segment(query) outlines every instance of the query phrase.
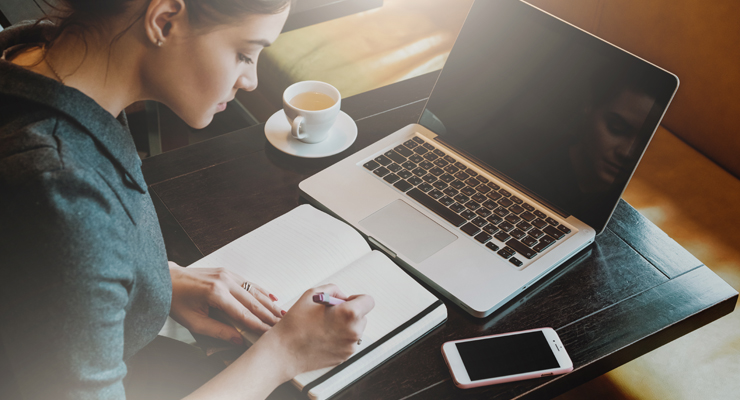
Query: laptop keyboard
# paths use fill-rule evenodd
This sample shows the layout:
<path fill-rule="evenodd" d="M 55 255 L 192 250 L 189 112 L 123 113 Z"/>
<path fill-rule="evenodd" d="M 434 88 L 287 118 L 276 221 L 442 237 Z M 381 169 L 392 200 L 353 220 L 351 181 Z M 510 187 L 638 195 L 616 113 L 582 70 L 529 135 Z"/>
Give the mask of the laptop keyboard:
<path fill-rule="evenodd" d="M 433 144 L 417 136 L 367 162 L 363 166 L 386 182 L 407 195 L 517 267 L 521 267 L 570 233 L 571 229 L 540 209 L 526 202 L 521 198 L 488 179 Z"/>

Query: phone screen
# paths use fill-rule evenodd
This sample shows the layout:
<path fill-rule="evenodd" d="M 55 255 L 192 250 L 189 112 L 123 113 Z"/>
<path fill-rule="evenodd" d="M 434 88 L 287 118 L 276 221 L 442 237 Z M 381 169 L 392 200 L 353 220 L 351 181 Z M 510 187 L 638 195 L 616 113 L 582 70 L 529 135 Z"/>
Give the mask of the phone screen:
<path fill-rule="evenodd" d="M 559 364 L 544 334 L 540 331 L 526 333 L 465 342 L 455 343 L 471 381 L 479 380 L 549 369 L 558 368 Z"/>

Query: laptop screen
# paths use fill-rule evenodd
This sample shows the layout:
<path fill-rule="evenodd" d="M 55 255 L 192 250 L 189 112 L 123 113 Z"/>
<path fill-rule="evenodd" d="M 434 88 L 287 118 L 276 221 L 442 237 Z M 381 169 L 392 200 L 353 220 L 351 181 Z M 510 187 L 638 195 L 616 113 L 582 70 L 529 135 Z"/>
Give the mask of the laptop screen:
<path fill-rule="evenodd" d="M 679 83 L 675 76 L 549 15 L 525 3 L 515 0 L 478 0 L 473 6 L 431 95 L 419 123 L 438 134 L 437 139 L 455 148 L 483 167 L 491 170 L 536 198 L 568 215 L 573 215 L 599 232 L 603 230 Z"/>

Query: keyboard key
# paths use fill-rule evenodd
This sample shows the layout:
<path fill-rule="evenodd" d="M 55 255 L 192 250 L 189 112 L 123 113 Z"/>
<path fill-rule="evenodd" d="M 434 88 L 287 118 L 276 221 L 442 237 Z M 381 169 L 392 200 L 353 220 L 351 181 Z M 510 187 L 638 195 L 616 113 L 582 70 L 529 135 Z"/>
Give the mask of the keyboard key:
<path fill-rule="evenodd" d="M 416 154 L 413 155 L 408 158 L 409 162 L 410 161 L 417 164 L 423 161 L 423 158 Z"/>
<path fill-rule="evenodd" d="M 402 170 L 402 167 L 399 165 L 395 163 L 393 163 L 387 166 L 387 168 L 391 171 L 395 173 L 396 173 L 401 170 Z"/>
<path fill-rule="evenodd" d="M 460 229 L 467 234 L 471 236 L 473 236 L 480 232 L 480 229 L 476 226 L 471 223 L 468 223 L 463 226 Z"/>
<path fill-rule="evenodd" d="M 391 172 L 386 168 L 384 167 L 380 167 L 376 169 L 372 172 L 378 176 L 382 177 L 386 175 Z"/>
<path fill-rule="evenodd" d="M 483 195 L 479 193 L 474 193 L 471 195 L 471 198 L 477 202 L 482 203 L 487 201 L 487 198 Z"/>
<path fill-rule="evenodd" d="M 560 239 L 564 237 L 565 235 L 563 232 L 552 226 L 548 226 L 543 229 L 543 230 L 547 235 L 551 236 L 556 239 Z"/>
<path fill-rule="evenodd" d="M 433 185 L 434 187 L 439 190 L 443 190 L 449 186 L 441 180 L 438 180 L 433 183 Z"/>
<path fill-rule="evenodd" d="M 418 189 L 424 192 L 428 192 L 434 188 L 429 184 L 427 183 L 423 183 L 418 186 Z"/>
<path fill-rule="evenodd" d="M 453 199 L 446 196 L 439 199 L 439 202 L 445 205 L 446 206 L 450 206 L 450 205 L 455 203 L 455 201 Z"/>
<path fill-rule="evenodd" d="M 472 196 L 477 194 L 477 193 L 474 189 L 469 186 L 466 186 L 461 189 L 461 192 L 468 196 Z"/>
<path fill-rule="evenodd" d="M 520 214 L 519 216 L 524 220 L 528 222 L 531 221 L 536 218 L 535 215 L 534 215 L 528 211 L 524 211 L 526 212 Z"/>
<path fill-rule="evenodd" d="M 479 227 L 482 227 L 487 225 L 488 224 L 486 220 L 480 217 L 476 217 L 473 221 L 471 221 L 473 224 Z"/>
<path fill-rule="evenodd" d="M 490 210 L 494 210 L 498 205 L 492 201 L 488 200 L 482 203 L 482 205 L 488 209 Z"/>
<path fill-rule="evenodd" d="M 442 168 L 448 165 L 449 163 L 443 159 L 441 157 L 433 162 L 435 165 L 441 168 Z"/>
<path fill-rule="evenodd" d="M 544 243 L 551 244 L 555 242 L 557 240 L 549 236 L 545 235 L 540 239 L 540 243 Z"/>
<path fill-rule="evenodd" d="M 513 205 L 509 207 L 509 211 L 515 214 L 519 214 L 523 212 L 524 211 L 523 207 L 520 206 L 516 204 Z"/>
<path fill-rule="evenodd" d="M 400 164 L 406 161 L 406 157 L 403 156 L 393 150 L 390 150 L 384 154 L 387 157 L 395 162 Z"/>
<path fill-rule="evenodd" d="M 457 227 L 461 226 L 465 221 L 463 218 L 440 204 L 432 198 L 416 188 L 415 188 L 406 193 L 411 197 L 453 225 Z"/>
<path fill-rule="evenodd" d="M 522 261 L 521 261 L 515 257 L 511 257 L 509 260 L 509 262 L 518 267 L 522 266 L 523 265 Z"/>
<path fill-rule="evenodd" d="M 373 170 L 380 166 L 380 164 L 373 160 L 371 160 L 369 161 L 363 165 L 365 168 L 372 171 Z"/>
<path fill-rule="evenodd" d="M 550 217 L 548 217 L 547 219 L 546 217 L 546 222 L 551 225 L 555 227 L 557 227 L 559 224 L 560 223 L 556 220 Z"/>
<path fill-rule="evenodd" d="M 513 204 L 513 202 L 507 198 L 503 198 L 498 201 L 498 204 L 502 206 L 503 207 L 507 207 L 507 208 Z"/>
<path fill-rule="evenodd" d="M 453 164 L 457 161 L 454 158 L 448 155 L 446 155 L 445 154 L 444 159 L 450 163 L 454 163 Z"/>
<path fill-rule="evenodd" d="M 526 236 L 526 234 L 522 231 L 518 229 L 513 229 L 509 234 L 515 238 L 518 239 L 520 239 Z"/>
<path fill-rule="evenodd" d="M 397 172 L 397 173 L 401 178 L 406 179 L 413 175 L 412 174 L 412 173 L 406 170 L 401 170 Z"/>
<path fill-rule="evenodd" d="M 513 224 L 517 224 L 521 219 L 519 217 L 514 214 L 510 214 L 505 217 L 505 220 Z"/>
<path fill-rule="evenodd" d="M 537 240 L 531 236 L 528 235 L 520 239 L 521 242 L 527 246 L 530 247 L 536 244 L 537 242 Z"/>
<path fill-rule="evenodd" d="M 424 142 L 423 144 L 422 142 L 422 146 L 428 150 L 433 150 L 435 149 L 433 145 L 429 143 Z"/>
<path fill-rule="evenodd" d="M 552 243 L 546 243 L 540 242 L 532 248 L 535 251 L 539 253 L 543 251 L 552 245 Z"/>
<path fill-rule="evenodd" d="M 499 190 L 500 188 L 501 187 L 493 182 L 489 182 L 487 185 L 492 189 L 495 190 Z"/>
<path fill-rule="evenodd" d="M 444 157 L 446 155 L 442 150 L 438 149 L 435 149 L 433 150 L 436 155 L 440 157 Z"/>
<path fill-rule="evenodd" d="M 409 171 L 414 169 L 417 167 L 416 164 L 410 161 L 407 161 L 401 164 L 401 166 L 407 170 L 409 170 Z"/>
<path fill-rule="evenodd" d="M 490 217 L 489 216 L 493 213 L 486 208 L 482 207 L 476 210 L 476 214 L 484 218 Z"/>
<path fill-rule="evenodd" d="M 491 236 L 483 232 L 481 232 L 481 233 L 475 236 L 475 239 L 481 243 L 485 243 L 491 240 Z"/>
<path fill-rule="evenodd" d="M 466 185 L 462 182 L 458 180 L 456 180 L 452 182 L 449 184 L 459 190 Z"/>
<path fill-rule="evenodd" d="M 405 142 L 404 143 L 404 144 L 407 148 L 412 149 L 415 147 L 416 147 L 419 145 L 411 139 Z"/>
<path fill-rule="evenodd" d="M 460 193 L 454 197 L 455 200 L 460 203 L 465 203 L 470 200 L 469 199 L 469 198 L 463 194 Z"/>
<path fill-rule="evenodd" d="M 464 171 L 467 173 L 472 177 L 476 177 L 478 174 L 477 172 L 470 168 L 469 168 Z"/>
<path fill-rule="evenodd" d="M 466 173 L 462 171 L 460 171 L 454 174 L 455 178 L 460 179 L 458 180 L 464 181 L 469 178 L 469 175 Z"/>
<path fill-rule="evenodd" d="M 389 164 L 393 161 L 387 157 L 383 155 L 380 155 L 374 159 L 375 161 L 384 166 Z"/>
<path fill-rule="evenodd" d="M 392 185 L 403 192 L 405 192 L 414 187 L 413 186 L 405 180 L 401 180 Z"/>
<path fill-rule="evenodd" d="M 441 168 L 437 167 L 433 168 L 428 171 L 435 176 L 437 176 L 437 177 L 443 174 L 444 174 L 444 172 Z"/>
<path fill-rule="evenodd" d="M 423 182 L 422 181 L 420 178 L 419 178 L 415 176 L 411 176 L 406 180 L 410 183 L 415 186 Z"/>
<path fill-rule="evenodd" d="M 542 229 L 545 227 L 549 225 L 544 221 L 540 219 L 537 219 L 531 222 L 535 227 L 537 227 L 538 229 Z"/>
<path fill-rule="evenodd" d="M 504 189 L 499 189 L 499 193 L 506 197 L 512 196 L 511 195 L 511 193 Z"/>
<path fill-rule="evenodd" d="M 388 182 L 392 184 L 399 180 L 400 178 L 398 175 L 394 174 L 391 173 L 391 174 L 386 175 L 383 179 Z"/>
<path fill-rule="evenodd" d="M 495 236 L 493 237 L 502 242 L 505 242 L 510 239 L 510 236 L 505 232 L 501 231 L 493 235 Z"/>
<path fill-rule="evenodd" d="M 489 183 L 489 180 L 486 178 L 482 176 L 475 177 L 483 184 L 485 184 Z"/>
<path fill-rule="evenodd" d="M 411 172 L 415 175 L 420 177 L 426 174 L 428 172 L 422 168 L 417 167 L 417 168 L 412 171 Z"/>
<path fill-rule="evenodd" d="M 534 212 L 533 210 L 533 214 L 539 218 L 544 220 L 545 219 L 547 218 L 546 214 L 545 214 L 539 210 L 535 210 Z"/>
<path fill-rule="evenodd" d="M 486 225 L 482 227 L 482 229 L 485 232 L 492 235 L 499 231 L 499 230 L 496 226 L 489 224 Z"/>
<path fill-rule="evenodd" d="M 515 227 L 506 221 L 503 222 L 498 225 L 498 226 L 502 231 L 507 232 L 511 231 Z"/>
<path fill-rule="evenodd" d="M 494 214 L 495 214 L 501 217 L 504 217 L 509 214 L 508 210 L 502 207 L 500 207 L 495 210 L 494 209 Z"/>
<path fill-rule="evenodd" d="M 436 200 L 436 199 L 443 197 L 443 193 L 438 190 L 434 189 L 428 193 L 430 197 L 431 197 Z"/>
<path fill-rule="evenodd" d="M 487 218 L 487 221 L 492 224 L 497 225 L 504 221 L 503 220 L 503 219 L 496 215 L 492 215 Z"/>
<path fill-rule="evenodd" d="M 438 157 L 437 155 L 432 152 L 430 152 L 426 154 L 425 153 L 424 157 L 426 160 L 431 162 L 432 161 L 436 160 Z"/>
<path fill-rule="evenodd" d="M 491 192 L 487 194 L 487 197 L 495 201 L 501 199 L 502 199 L 503 196 L 497 192 L 493 191 L 491 191 Z"/>
<path fill-rule="evenodd" d="M 524 209 L 531 212 L 535 210 L 534 207 L 527 203 L 523 203 L 522 206 Z"/>
<path fill-rule="evenodd" d="M 479 185 L 480 185 L 480 181 L 479 181 L 475 178 L 473 178 L 471 177 L 464 182 L 471 187 L 475 187 Z"/>
<path fill-rule="evenodd" d="M 454 180 L 454 178 L 452 175 L 448 174 L 444 174 L 439 177 L 439 179 L 440 179 L 446 183 L 448 183 L 448 184 Z"/>
<path fill-rule="evenodd" d="M 470 220 L 476 217 L 476 214 L 469 210 L 463 210 L 460 214 L 461 216 L 467 220 Z"/>
<path fill-rule="evenodd" d="M 508 247 L 504 247 L 504 248 L 497 252 L 497 254 L 506 259 L 507 259 L 513 255 L 514 255 L 514 251 L 513 253 Z"/>
<path fill-rule="evenodd" d="M 443 190 L 443 193 L 450 197 L 453 197 L 454 199 L 454 196 L 458 195 L 459 192 L 455 189 L 450 187 L 448 187 Z"/>
<path fill-rule="evenodd" d="M 445 171 L 450 174 L 454 174 L 458 172 L 459 170 L 458 168 L 451 164 L 445 167 L 444 168 Z"/>
<path fill-rule="evenodd" d="M 533 226 L 530 224 L 524 221 L 521 221 L 516 225 L 518 229 L 519 229 L 525 232 L 529 231 Z"/>
<path fill-rule="evenodd" d="M 419 166 L 420 167 L 426 170 L 428 170 L 434 167 L 434 165 L 428 161 L 425 160 L 418 164 Z"/>
<path fill-rule="evenodd" d="M 406 147 L 402 145 L 400 145 L 394 148 L 394 150 L 398 153 L 405 157 L 408 157 L 412 155 L 414 153 Z"/>
<path fill-rule="evenodd" d="M 414 136 L 411 140 L 412 140 L 417 143 L 420 144 L 421 144 L 425 143 L 423 139 L 419 138 L 418 136 Z"/>
<path fill-rule="evenodd" d="M 489 186 L 485 185 L 480 185 L 476 187 L 476 190 L 484 194 L 485 194 L 491 191 L 492 190 Z"/>
<path fill-rule="evenodd" d="M 456 202 L 449 206 L 450 209 L 455 212 L 458 213 L 459 213 L 466 209 L 465 208 L 464 206 Z"/>
<path fill-rule="evenodd" d="M 529 231 L 528 234 L 536 239 L 538 239 L 544 235 L 544 233 L 538 229 L 537 230 L 536 228 Z"/>
<path fill-rule="evenodd" d="M 436 177 L 431 174 L 427 174 L 422 178 L 425 182 L 430 184 L 436 181 L 437 179 Z"/>
<path fill-rule="evenodd" d="M 516 204 L 520 204 L 523 203 L 523 200 L 522 200 L 516 196 L 512 196 L 510 199 Z"/>
<path fill-rule="evenodd" d="M 466 168 L 467 170 L 467 166 L 459 161 L 455 163 L 455 166 L 464 171 Z"/>
<path fill-rule="evenodd" d="M 558 226 L 558 229 L 562 231 L 563 233 L 568 234 L 572 231 L 568 228 L 568 227 L 561 224 L 561 225 Z"/>
<path fill-rule="evenodd" d="M 480 204 L 477 203 L 473 201 L 470 201 L 465 204 L 465 205 L 467 208 L 473 211 L 478 210 L 476 209 L 480 208 Z"/>

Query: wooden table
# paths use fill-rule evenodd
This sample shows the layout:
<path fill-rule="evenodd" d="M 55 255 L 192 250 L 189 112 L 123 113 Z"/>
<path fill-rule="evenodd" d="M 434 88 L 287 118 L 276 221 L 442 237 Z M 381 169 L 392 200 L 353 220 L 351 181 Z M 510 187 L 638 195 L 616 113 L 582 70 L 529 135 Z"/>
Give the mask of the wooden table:
<path fill-rule="evenodd" d="M 444 325 L 338 395 L 338 399 L 361 398 L 374 399 L 547 398 L 555 396 L 629 361 L 731 312 L 739 294 L 695 258 L 622 200 L 607 228 L 594 243 L 551 275 L 487 318 L 475 319 L 447 300 L 449 319 Z M 417 121 L 438 73 L 435 72 L 342 100 L 343 110 L 356 120 L 359 130 L 357 142 L 344 153 L 324 159 L 301 159 L 283 154 L 267 142 L 261 124 L 144 160 L 143 170 L 160 218 L 170 259 L 183 265 L 187 265 L 299 205 L 298 182 L 403 126 Z M 547 326 L 556 329 L 573 360 L 575 370 L 568 375 L 466 390 L 457 389 L 453 384 L 440 353 L 440 344 L 449 340 Z M 298 392 L 285 385 L 274 394 L 275 398 L 302 398 Z"/>

